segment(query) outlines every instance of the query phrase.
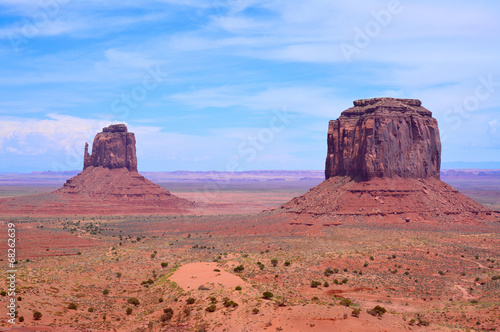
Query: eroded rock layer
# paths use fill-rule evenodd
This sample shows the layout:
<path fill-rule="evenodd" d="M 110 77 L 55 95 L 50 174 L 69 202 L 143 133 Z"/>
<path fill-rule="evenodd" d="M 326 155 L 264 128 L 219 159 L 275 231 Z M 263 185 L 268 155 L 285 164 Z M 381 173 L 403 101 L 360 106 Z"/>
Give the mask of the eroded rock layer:
<path fill-rule="evenodd" d="M 297 214 L 303 214 L 312 216 L 329 215 L 340 217 L 390 217 L 394 220 L 406 221 L 427 220 L 465 221 L 498 215 L 498 213 L 490 210 L 470 198 L 465 196 L 449 185 L 437 179 L 432 178 L 420 179 L 395 177 L 391 178 L 377 178 L 367 181 L 357 181 L 348 176 L 337 176 L 326 180 L 303 195 L 295 198 L 281 207 L 282 211 Z"/>
<path fill-rule="evenodd" d="M 290 201 L 274 211 L 284 213 L 293 219 L 293 223 L 311 225 L 313 220 L 318 218 L 328 220 L 327 225 L 335 224 L 335 220 L 377 220 L 381 219 L 395 221 L 474 221 L 498 218 L 498 212 L 487 209 L 440 180 L 440 165 L 441 147 L 437 122 L 430 111 L 422 107 L 420 100 L 410 99 L 375 98 L 355 101 L 353 107 L 344 111 L 338 119 L 329 122 L 328 139 L 328 150 L 325 171 L 326 180 L 305 194 Z"/>
<path fill-rule="evenodd" d="M 124 124 L 119 124 L 117 125 L 111 125 L 103 129 L 103 131 L 95 136 L 92 148 L 92 156 L 88 152 L 88 143 L 85 144 L 84 159 L 84 169 L 91 166 L 96 167 L 104 167 L 112 169 L 124 167 L 131 171 L 137 171 L 136 143 L 134 133 L 130 133 Z"/>
<path fill-rule="evenodd" d="M 440 179 L 440 171 L 441 147 L 437 122 L 430 111 L 421 106 L 421 101 L 413 99 L 375 98 L 354 101 L 354 107 L 345 110 L 337 120 L 330 120 L 328 134 L 328 152 L 326 161 L 325 174 L 326 179 L 336 176 L 349 176 L 363 180 L 367 180 L 377 177 L 432 178 Z"/>

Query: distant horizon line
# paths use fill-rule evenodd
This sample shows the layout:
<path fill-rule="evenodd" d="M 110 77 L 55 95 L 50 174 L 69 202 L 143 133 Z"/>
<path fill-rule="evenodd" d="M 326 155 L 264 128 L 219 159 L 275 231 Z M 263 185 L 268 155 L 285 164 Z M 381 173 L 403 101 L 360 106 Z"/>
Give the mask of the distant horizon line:
<path fill-rule="evenodd" d="M 161 171 L 143 170 L 139 170 L 139 172 L 148 173 L 176 173 L 180 172 L 197 173 L 240 173 L 263 172 L 324 172 L 324 170 L 318 169 L 301 169 L 297 170 L 283 169 L 256 169 L 254 170 L 235 171 L 233 172 L 214 170 L 167 170 Z M 447 162 L 445 167 L 441 167 L 440 171 L 457 170 L 486 170 L 491 171 L 500 170 L 500 162 Z M 51 170 L 37 171 L 35 170 L 26 172 L 4 171 L 0 171 L 0 174 L 33 174 L 62 173 L 60 174 L 69 173 L 81 172 L 83 169 L 77 169 L 73 170 L 63 170 L 57 171 Z M 483 167 L 478 167 L 480 163 Z M 496 166 L 494 167 L 486 167 L 488 166 Z"/>

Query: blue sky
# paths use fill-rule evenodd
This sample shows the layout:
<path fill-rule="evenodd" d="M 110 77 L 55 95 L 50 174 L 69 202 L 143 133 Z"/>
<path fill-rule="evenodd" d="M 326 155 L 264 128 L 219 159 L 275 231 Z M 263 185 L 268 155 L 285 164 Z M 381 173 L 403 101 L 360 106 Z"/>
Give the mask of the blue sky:
<path fill-rule="evenodd" d="M 438 120 L 443 144 L 443 162 L 500 161 L 500 3 L 496 1 L 428 1 L 392 0 L 388 1 L 280 0 L 206 0 L 109 1 L 87 0 L 0 0 L 0 172 L 20 172 L 81 169 L 84 143 L 91 142 L 95 134 L 110 123 L 126 123 L 137 136 L 139 171 L 207 170 L 324 169 L 328 120 L 335 119 L 357 99 L 386 96 L 420 99 Z"/>

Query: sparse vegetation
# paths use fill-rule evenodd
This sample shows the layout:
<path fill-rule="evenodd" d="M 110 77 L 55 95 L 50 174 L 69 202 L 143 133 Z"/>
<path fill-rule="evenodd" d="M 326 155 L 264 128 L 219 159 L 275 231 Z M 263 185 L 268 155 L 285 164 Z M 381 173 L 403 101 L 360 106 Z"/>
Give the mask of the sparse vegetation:
<path fill-rule="evenodd" d="M 172 308 L 168 307 L 166 308 L 164 308 L 163 311 L 164 312 L 162 316 L 161 317 L 161 321 L 163 322 L 170 321 L 172 318 L 174 314 L 174 312 Z"/>
<path fill-rule="evenodd" d="M 243 265 L 240 265 L 234 268 L 234 272 L 238 273 L 243 271 L 245 269 Z"/>
<path fill-rule="evenodd" d="M 36 310 L 33 313 L 33 319 L 36 320 L 40 320 L 42 316 L 42 313 Z"/>
<path fill-rule="evenodd" d="M 385 312 L 386 314 L 386 310 L 385 308 L 378 305 L 371 309 L 367 310 L 368 313 L 373 316 L 377 316 L 381 317 Z"/>
<path fill-rule="evenodd" d="M 324 272 L 323 274 L 327 277 L 331 276 L 334 272 L 334 271 L 329 268 L 327 268 Z"/>
<path fill-rule="evenodd" d="M 263 293 L 263 298 L 266 299 L 270 299 L 275 295 L 271 292 L 267 291 Z"/>
<path fill-rule="evenodd" d="M 214 312 L 216 309 L 216 305 L 214 304 L 212 304 L 205 309 L 207 312 Z"/>
<path fill-rule="evenodd" d="M 341 300 L 340 303 L 342 305 L 348 307 L 352 304 L 352 301 L 349 299 L 345 298 Z"/>
<path fill-rule="evenodd" d="M 131 304 L 135 306 L 138 306 L 140 303 L 139 299 L 138 299 L 135 297 L 131 297 L 127 299 L 127 303 Z"/>
<path fill-rule="evenodd" d="M 311 281 L 311 286 L 312 288 L 316 288 L 321 285 L 321 282 L 317 281 Z"/>

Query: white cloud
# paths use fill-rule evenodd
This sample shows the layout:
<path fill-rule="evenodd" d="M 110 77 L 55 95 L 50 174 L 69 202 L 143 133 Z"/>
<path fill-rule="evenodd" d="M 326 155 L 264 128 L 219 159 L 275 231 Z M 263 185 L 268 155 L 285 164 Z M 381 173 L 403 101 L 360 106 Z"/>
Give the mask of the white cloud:
<path fill-rule="evenodd" d="M 84 119 L 71 116 L 55 114 L 47 114 L 47 119 L 43 119 L 7 117 L 0 117 L 0 152 L 4 149 L 9 152 L 24 155 L 36 155 L 66 153 L 83 150 L 83 143 L 86 141 L 92 141 L 94 134 L 113 122 L 93 119 Z"/>
<path fill-rule="evenodd" d="M 266 111 L 286 109 L 287 111 L 323 117 L 332 117 L 341 113 L 339 111 L 351 106 L 352 101 L 344 97 L 339 97 L 335 90 L 322 87 L 300 86 L 293 86 L 291 87 L 285 87 L 269 88 L 265 90 L 256 92 L 249 92 L 240 87 L 223 87 L 204 89 L 169 96 L 168 98 L 197 108 L 214 107 L 235 107 L 261 111 Z"/>

